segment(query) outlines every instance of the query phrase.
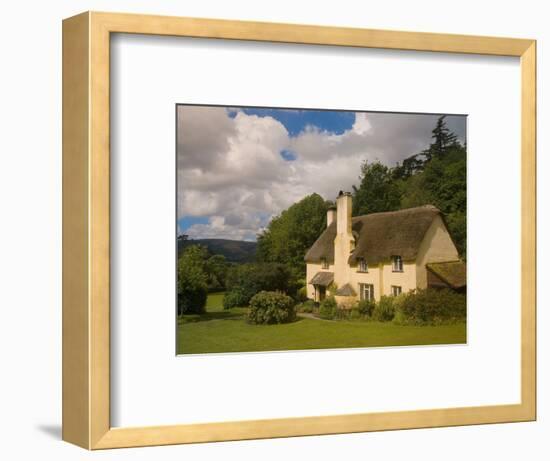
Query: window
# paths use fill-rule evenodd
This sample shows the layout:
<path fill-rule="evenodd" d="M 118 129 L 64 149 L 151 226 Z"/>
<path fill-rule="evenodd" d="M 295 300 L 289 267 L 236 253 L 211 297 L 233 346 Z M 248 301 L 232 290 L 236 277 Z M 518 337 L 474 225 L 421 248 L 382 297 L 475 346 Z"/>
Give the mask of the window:
<path fill-rule="evenodd" d="M 364 300 L 373 301 L 374 299 L 374 286 L 371 284 L 366 284 L 360 283 L 359 286 L 360 296 L 360 300 Z"/>
<path fill-rule="evenodd" d="M 322 269 L 328 269 L 329 267 L 329 265 L 326 259 L 327 258 L 322 258 L 321 261 L 322 265 Z"/>
<path fill-rule="evenodd" d="M 363 258 L 362 258 L 358 260 L 358 272 L 368 272 L 368 265 L 365 259 Z"/>
<path fill-rule="evenodd" d="M 403 261 L 401 256 L 392 256 L 392 271 L 395 272 L 403 272 Z"/>
<path fill-rule="evenodd" d="M 391 286 L 391 290 L 392 296 L 399 296 L 402 292 L 402 287 L 400 286 Z"/>

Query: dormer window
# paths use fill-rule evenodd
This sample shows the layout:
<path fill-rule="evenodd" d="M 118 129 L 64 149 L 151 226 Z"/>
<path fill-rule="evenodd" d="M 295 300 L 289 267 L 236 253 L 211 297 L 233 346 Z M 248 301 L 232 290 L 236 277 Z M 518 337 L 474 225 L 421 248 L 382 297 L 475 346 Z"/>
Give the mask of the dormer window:
<path fill-rule="evenodd" d="M 329 265 L 326 259 L 327 258 L 322 258 L 321 261 L 322 269 L 329 269 Z"/>
<path fill-rule="evenodd" d="M 403 272 L 403 261 L 401 256 L 395 255 L 393 256 L 392 257 L 392 271 L 395 272 Z"/>
<path fill-rule="evenodd" d="M 368 272 L 368 266 L 367 262 L 364 258 L 360 258 L 358 261 L 358 272 Z"/>

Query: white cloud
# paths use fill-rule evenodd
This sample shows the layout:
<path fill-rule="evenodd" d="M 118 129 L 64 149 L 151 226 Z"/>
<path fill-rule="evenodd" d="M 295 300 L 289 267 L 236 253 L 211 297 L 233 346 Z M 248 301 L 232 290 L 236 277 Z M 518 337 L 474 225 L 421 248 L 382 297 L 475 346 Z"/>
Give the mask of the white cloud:
<path fill-rule="evenodd" d="M 235 240 L 239 240 L 254 241 L 259 230 L 263 228 L 261 217 L 249 215 L 239 216 L 238 219 L 232 221 L 231 217 L 218 216 L 210 216 L 208 224 L 195 224 L 189 227 L 185 232 L 191 239 L 208 238 L 229 238 Z"/>
<path fill-rule="evenodd" d="M 177 109 L 178 128 L 177 133 L 177 142 L 178 162 L 181 160 L 198 168 L 206 167 L 214 161 L 223 160 L 223 154 L 227 151 L 229 139 L 234 135 L 235 128 L 225 109 L 211 107 L 179 105 Z"/>
<path fill-rule="evenodd" d="M 352 130 L 359 135 L 363 135 L 370 131 L 372 127 L 369 121 L 366 113 L 358 113 L 357 112 L 355 121 Z"/>
<path fill-rule="evenodd" d="M 309 126 L 296 137 L 291 137 L 282 123 L 269 116 L 247 115 L 243 110 L 214 107 L 178 106 L 178 218 L 185 216 L 205 216 L 209 218 L 208 224 L 195 224 L 184 232 L 192 238 L 225 238 L 245 240 L 254 240 L 257 233 L 266 225 L 270 218 L 305 196 L 317 192 L 326 199 L 333 199 L 339 190 L 351 190 L 352 184 L 357 184 L 361 164 L 364 160 L 373 161 L 377 159 L 386 164 L 391 165 L 427 147 L 437 116 L 416 116 L 407 114 L 357 113 L 354 125 L 342 134 L 335 134 Z M 288 161 L 280 156 L 284 149 L 290 149 L 296 156 L 296 160 Z"/>

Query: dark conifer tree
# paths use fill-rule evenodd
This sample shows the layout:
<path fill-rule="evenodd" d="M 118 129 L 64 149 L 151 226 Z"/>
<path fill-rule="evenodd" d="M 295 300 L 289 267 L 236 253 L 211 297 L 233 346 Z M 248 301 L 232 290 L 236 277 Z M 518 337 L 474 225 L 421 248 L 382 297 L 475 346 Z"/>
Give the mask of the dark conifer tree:
<path fill-rule="evenodd" d="M 434 140 L 430 145 L 430 147 L 422 152 L 428 162 L 430 160 L 434 157 L 437 158 L 442 158 L 450 147 L 455 147 L 459 144 L 456 135 L 450 131 L 446 124 L 445 120 L 446 116 L 444 115 L 439 117 L 436 126 L 432 131 L 432 139 Z"/>

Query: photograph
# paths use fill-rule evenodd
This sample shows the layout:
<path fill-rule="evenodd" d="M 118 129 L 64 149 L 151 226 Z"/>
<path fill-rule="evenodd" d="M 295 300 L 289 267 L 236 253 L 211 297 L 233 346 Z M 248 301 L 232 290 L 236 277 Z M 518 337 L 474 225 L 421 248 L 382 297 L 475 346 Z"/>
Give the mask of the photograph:
<path fill-rule="evenodd" d="M 467 115 L 458 114 L 407 113 L 321 109 L 176 104 L 176 240 L 176 354 L 197 354 L 458 344 L 467 343 Z"/>

